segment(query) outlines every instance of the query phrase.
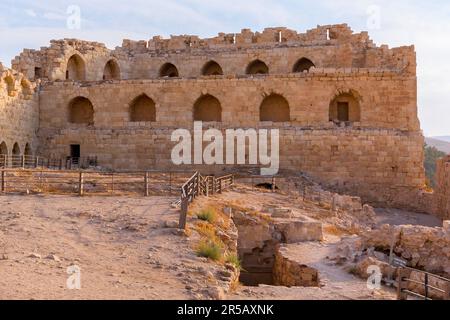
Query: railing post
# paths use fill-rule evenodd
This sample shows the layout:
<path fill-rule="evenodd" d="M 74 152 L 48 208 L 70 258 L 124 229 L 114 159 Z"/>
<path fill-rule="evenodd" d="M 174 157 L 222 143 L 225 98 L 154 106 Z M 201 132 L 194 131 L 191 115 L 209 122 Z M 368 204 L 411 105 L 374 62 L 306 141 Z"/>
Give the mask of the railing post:
<path fill-rule="evenodd" d="M 428 300 L 429 292 L 428 283 L 429 285 L 429 280 L 428 273 L 425 273 L 424 276 L 424 290 L 425 300 Z"/>
<path fill-rule="evenodd" d="M 185 229 L 186 225 L 187 216 L 188 204 L 188 199 L 187 197 L 181 199 L 181 211 L 179 223 L 179 229 Z"/>
<path fill-rule="evenodd" d="M 39 164 L 39 158 L 40 157 L 36 156 L 35 161 L 35 168 L 38 168 Z"/>
<path fill-rule="evenodd" d="M 450 282 L 446 282 L 444 290 L 445 291 L 444 294 L 444 300 L 450 301 Z"/>
<path fill-rule="evenodd" d="M 148 197 L 149 195 L 149 189 L 148 182 L 149 178 L 149 174 L 146 170 L 144 177 L 144 182 L 145 192 L 145 196 Z"/>
<path fill-rule="evenodd" d="M 275 177 L 272 177 L 271 191 L 274 192 L 275 192 L 275 185 L 276 181 L 275 183 Z"/>
<path fill-rule="evenodd" d="M 201 177 L 200 173 L 197 173 L 197 177 L 196 179 L 197 183 L 196 190 L 196 195 L 194 195 L 194 197 L 197 196 L 197 197 L 200 196 L 201 187 L 200 184 Z"/>
<path fill-rule="evenodd" d="M 1 173 L 1 191 L 2 193 L 5 192 L 5 170 L 2 170 Z"/>
<path fill-rule="evenodd" d="M 25 157 L 23 154 L 21 157 L 21 164 L 23 170 L 25 167 Z"/>
<path fill-rule="evenodd" d="M 397 300 L 407 300 L 408 296 L 408 294 L 403 291 L 403 289 L 407 289 L 408 282 L 403 279 L 410 275 L 408 274 L 407 276 L 407 273 L 405 269 L 400 267 L 397 271 Z"/>
<path fill-rule="evenodd" d="M 78 186 L 79 196 L 83 196 L 84 190 L 83 191 L 84 187 L 84 180 L 83 173 L 81 170 L 79 173 L 79 184 Z"/>

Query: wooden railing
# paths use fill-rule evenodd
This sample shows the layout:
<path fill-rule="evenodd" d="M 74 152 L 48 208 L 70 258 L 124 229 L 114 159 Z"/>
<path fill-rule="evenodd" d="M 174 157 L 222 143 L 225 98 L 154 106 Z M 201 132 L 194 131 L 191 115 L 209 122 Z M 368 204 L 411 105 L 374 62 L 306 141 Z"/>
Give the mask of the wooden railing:
<path fill-rule="evenodd" d="M 186 225 L 187 216 L 188 208 L 189 204 L 197 197 L 202 195 L 207 196 L 212 195 L 210 194 L 220 193 L 231 187 L 234 183 L 234 175 L 228 175 L 217 178 L 213 176 L 203 176 L 197 171 L 181 188 L 181 197 L 179 201 L 181 208 L 179 223 L 179 229 L 185 229 Z"/>
<path fill-rule="evenodd" d="M 41 168 L 62 170 L 85 169 L 95 167 L 98 165 L 97 157 L 76 157 L 56 158 L 47 158 L 38 156 L 26 155 L 9 155 L 0 154 L 0 168 L 26 168 L 30 169 L 35 168 Z"/>
<path fill-rule="evenodd" d="M 430 273 L 411 268 L 405 267 L 400 267 L 397 271 L 397 300 L 407 300 L 409 295 L 420 299 L 427 300 L 432 300 L 431 295 L 434 291 L 434 296 L 441 295 L 443 300 L 450 300 L 450 280 L 440 276 Z M 429 283 L 431 279 L 435 279 L 439 281 L 444 284 L 444 288 L 439 288 Z M 413 279 L 411 277 L 412 272 L 416 272 L 423 275 L 423 282 L 419 280 Z M 423 289 L 423 294 L 410 290 L 410 284 L 415 284 L 419 288 Z"/>
<path fill-rule="evenodd" d="M 10 169 L 0 169 L 0 192 L 5 194 L 8 193 L 53 193 L 58 194 L 99 195 L 134 194 L 149 196 L 150 195 L 174 195 L 185 180 L 189 173 L 182 171 L 152 171 L 130 172 L 102 172 L 98 171 L 31 169 Z"/>

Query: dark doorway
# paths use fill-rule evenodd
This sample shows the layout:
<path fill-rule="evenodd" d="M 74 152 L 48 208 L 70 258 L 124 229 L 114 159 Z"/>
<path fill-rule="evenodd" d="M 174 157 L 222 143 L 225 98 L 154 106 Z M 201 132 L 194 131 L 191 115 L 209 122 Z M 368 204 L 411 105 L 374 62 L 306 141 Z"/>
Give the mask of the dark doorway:
<path fill-rule="evenodd" d="M 70 145 L 70 157 L 73 158 L 80 158 L 81 153 L 80 150 L 80 145 L 76 144 L 78 145 L 73 144 L 75 145 Z"/>
<path fill-rule="evenodd" d="M 348 122 L 349 120 L 349 106 L 348 102 L 338 102 L 337 110 L 338 112 L 338 120 L 342 122 Z"/>

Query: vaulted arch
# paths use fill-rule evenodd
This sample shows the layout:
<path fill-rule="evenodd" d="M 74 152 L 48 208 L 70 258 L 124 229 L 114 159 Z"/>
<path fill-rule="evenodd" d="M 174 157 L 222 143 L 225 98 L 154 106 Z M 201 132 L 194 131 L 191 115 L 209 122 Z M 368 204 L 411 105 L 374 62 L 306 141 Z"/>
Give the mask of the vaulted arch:
<path fill-rule="evenodd" d="M 8 75 L 4 78 L 4 82 L 5 81 L 8 94 L 10 96 L 14 95 L 15 91 L 15 80 L 12 75 Z"/>
<path fill-rule="evenodd" d="M 130 122 L 152 122 L 156 121 L 156 109 L 154 101 L 145 94 L 141 94 L 141 95 L 135 98 L 130 104 L 129 115 L 130 113 Z"/>
<path fill-rule="evenodd" d="M 5 142 L 1 142 L 0 145 L 0 167 L 6 167 L 8 164 L 8 150 L 7 146 Z"/>
<path fill-rule="evenodd" d="M 26 156 L 30 156 L 32 155 L 32 151 L 29 143 L 26 143 L 24 151 L 24 155 Z"/>
<path fill-rule="evenodd" d="M 179 77 L 179 73 L 177 68 L 174 64 L 170 63 L 166 63 L 160 68 L 159 75 L 161 77 Z"/>
<path fill-rule="evenodd" d="M 106 64 L 104 68 L 103 76 L 103 80 L 118 80 L 121 78 L 120 73 L 120 68 L 118 64 L 114 59 L 110 59 Z"/>
<path fill-rule="evenodd" d="M 85 74 L 86 72 L 85 67 L 85 63 L 81 56 L 77 54 L 73 54 L 69 59 L 67 63 L 66 72 L 66 80 L 82 81 L 85 80 Z"/>
<path fill-rule="evenodd" d="M 290 121 L 290 109 L 288 101 L 282 96 L 278 94 L 271 94 L 264 99 L 260 106 L 260 121 L 282 122 L 286 122 Z"/>
<path fill-rule="evenodd" d="M 92 104 L 90 100 L 84 97 L 77 97 L 72 99 L 69 105 L 69 122 L 76 124 L 81 124 L 94 125 L 94 109 Z"/>
<path fill-rule="evenodd" d="M 329 120 L 337 123 L 342 122 L 359 122 L 361 118 L 361 114 L 360 103 L 359 95 L 352 91 L 342 92 L 338 94 L 334 97 L 330 103 L 329 110 Z"/>
<path fill-rule="evenodd" d="M 312 61 L 308 59 L 303 57 L 296 62 L 293 68 L 293 72 L 296 73 L 298 73 L 308 71 L 313 67 L 315 67 L 315 65 Z"/>
<path fill-rule="evenodd" d="M 194 121 L 215 122 L 222 122 L 222 110 L 221 105 L 218 99 L 211 95 L 207 94 L 202 96 L 195 102 L 194 107 L 194 111 L 193 115 Z"/>
<path fill-rule="evenodd" d="M 262 61 L 258 59 L 253 61 L 247 66 L 246 73 L 246 74 L 250 75 L 263 74 L 267 74 L 269 73 L 269 69 L 267 65 Z"/>
<path fill-rule="evenodd" d="M 202 75 L 206 76 L 223 75 L 223 71 L 220 65 L 216 62 L 211 60 L 204 65 L 202 69 Z"/>

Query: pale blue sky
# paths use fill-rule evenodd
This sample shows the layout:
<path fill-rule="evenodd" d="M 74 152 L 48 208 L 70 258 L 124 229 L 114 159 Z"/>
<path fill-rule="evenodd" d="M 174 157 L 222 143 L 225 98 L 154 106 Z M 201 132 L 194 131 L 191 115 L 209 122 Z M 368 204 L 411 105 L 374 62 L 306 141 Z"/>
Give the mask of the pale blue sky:
<path fill-rule="evenodd" d="M 149 39 L 155 35 L 186 34 L 197 34 L 203 37 L 215 36 L 219 32 L 239 32 L 243 27 L 258 31 L 266 27 L 284 26 L 301 31 L 325 24 L 347 23 L 356 31 L 367 30 L 374 41 L 378 44 L 387 44 L 391 47 L 395 46 L 415 44 L 418 55 L 419 97 L 419 114 L 424 134 L 432 136 L 450 134 L 450 2 L 443 0 L 430 1 L 382 0 L 317 0 L 313 1 L 293 0 L 132 0 L 125 1 L 99 0 L 42 0 L 38 1 L 24 0 L 2 0 L 0 4 L 0 61 L 9 66 L 10 60 L 24 48 L 37 48 L 48 45 L 50 39 L 72 37 L 103 42 L 111 48 L 121 44 L 123 38 L 140 39 Z M 67 9 L 71 4 L 80 6 L 82 18 L 80 30 L 71 30 L 66 27 Z M 379 29 L 372 22 L 373 8 L 379 8 L 380 17 Z"/>

